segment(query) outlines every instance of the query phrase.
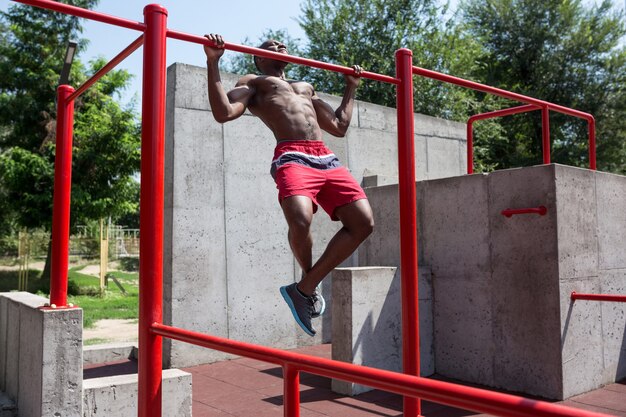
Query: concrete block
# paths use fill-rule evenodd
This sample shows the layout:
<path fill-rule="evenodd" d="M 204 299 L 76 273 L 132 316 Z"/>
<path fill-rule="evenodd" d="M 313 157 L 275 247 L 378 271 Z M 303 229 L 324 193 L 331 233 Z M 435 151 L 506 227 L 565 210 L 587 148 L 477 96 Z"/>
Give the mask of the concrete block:
<path fill-rule="evenodd" d="M 397 182 L 398 171 L 397 138 L 397 133 L 377 130 L 355 130 L 349 132 L 346 138 L 348 147 L 348 152 L 349 160 L 345 163 L 349 164 L 350 170 L 358 183 L 361 183 L 364 175 L 370 175 L 375 174 L 392 178 Z"/>
<path fill-rule="evenodd" d="M 88 379 L 84 383 L 83 408 L 83 417 L 115 416 L 120 417 L 135 417 L 137 413 L 137 374 Z M 162 395 L 162 409 L 164 417 L 184 417 L 191 416 L 192 406 L 192 378 L 190 374 L 177 369 L 163 370 Z"/>
<path fill-rule="evenodd" d="M 137 359 L 137 350 L 136 343 L 132 342 L 125 343 L 121 342 L 116 343 L 110 343 L 85 346 L 83 349 L 83 364 L 88 365 L 119 361 L 132 358 Z"/>
<path fill-rule="evenodd" d="M 456 122 L 416 113 L 414 116 L 414 130 L 416 135 L 435 137 L 446 139 L 461 140 L 466 141 L 466 125 L 463 123 Z"/>
<path fill-rule="evenodd" d="M 433 274 L 433 307 L 435 372 L 442 375 L 465 381 L 470 381 L 491 386 L 494 381 L 494 361 L 495 349 L 492 331 L 492 324 L 493 316 L 491 308 L 490 298 L 485 295 L 490 293 L 490 282 L 484 277 L 473 276 L 476 279 L 468 279 L 462 275 L 458 276 Z"/>
<path fill-rule="evenodd" d="M 38 309 L 48 300 L 42 297 L 27 293 L 14 292 L 0 294 L 0 312 L 6 319 L 4 344 L 0 347 L 6 359 L 4 384 L 7 396 L 15 402 L 22 417 L 38 417 L 46 415 L 80 416 L 82 381 L 82 310 L 77 308 L 52 310 L 48 309 Z"/>
<path fill-rule="evenodd" d="M 357 101 L 356 114 L 352 115 L 358 122 L 358 127 L 361 129 L 370 129 L 376 131 L 380 131 L 393 133 L 397 136 L 397 114 L 395 110 L 390 108 L 367 102 Z"/>
<path fill-rule="evenodd" d="M 598 262 L 598 246 L 597 233 L 598 229 L 595 194 L 596 182 L 594 171 L 557 165 L 554 165 L 556 192 L 556 206 L 558 222 L 557 234 L 558 244 L 558 260 L 559 276 L 561 280 L 566 279 L 597 276 Z"/>
<path fill-rule="evenodd" d="M 458 140 L 442 139 L 438 137 L 426 137 L 427 157 L 427 173 L 428 179 L 434 179 L 461 175 L 465 173 L 465 166 L 461 166 L 459 152 L 460 146 Z"/>
<path fill-rule="evenodd" d="M 598 260 L 599 268 L 604 270 L 626 268 L 626 252 L 624 248 L 626 244 L 626 209 L 626 177 L 607 173 L 596 172 L 596 194 L 598 246 Z"/>
<path fill-rule="evenodd" d="M 398 268 L 388 267 L 369 267 L 363 268 L 336 269 L 333 273 L 333 287 L 334 301 L 332 305 L 333 313 L 333 340 L 332 359 L 345 362 L 394 371 L 401 371 L 401 325 L 398 319 L 401 313 L 400 291 L 400 277 L 396 273 Z M 336 392 L 349 395 L 357 395 L 372 389 L 365 386 L 339 380 L 332 380 L 332 389 Z"/>
<path fill-rule="evenodd" d="M 168 68 L 168 84 L 170 77 L 175 80 L 175 107 L 182 108 L 210 111 L 207 86 L 207 72 L 206 68 L 180 63 L 175 63 Z M 242 76 L 221 72 L 222 83 L 227 91 L 233 88 L 238 80 Z"/>
<path fill-rule="evenodd" d="M 573 302 L 570 297 L 572 291 L 584 293 L 600 293 L 600 281 L 597 277 L 593 279 L 584 278 L 580 279 L 569 279 L 561 282 L 560 303 L 560 312 L 562 327 L 561 334 L 562 392 L 555 396 L 556 399 L 568 398 L 575 395 L 595 389 L 602 384 L 604 371 L 602 321 L 602 303 L 590 301 L 580 301 Z"/>
<path fill-rule="evenodd" d="M 498 171 L 489 175 L 489 210 L 491 258 L 491 303 L 493 311 L 494 356 L 494 386 L 550 398 L 558 398 L 562 388 L 561 381 L 560 330 L 557 235 L 557 219 L 554 166 L 539 166 L 528 168 Z M 516 215 L 509 218 L 502 215 L 501 211 L 507 208 L 537 207 L 543 205 L 548 208 L 548 213 L 544 216 L 533 214 Z"/>
<path fill-rule="evenodd" d="M 423 263 L 431 267 L 436 280 L 440 276 L 444 276 L 471 279 L 486 279 L 490 271 L 488 197 L 488 187 L 487 176 L 475 175 L 428 181 L 424 183 L 423 209 L 420 213 L 422 227 L 419 238 L 423 251 Z"/>
<path fill-rule="evenodd" d="M 293 282 L 294 262 L 287 239 L 287 227 L 277 199 L 276 186 L 269 173 L 275 141 L 264 135 L 265 129 L 259 119 L 248 118 L 224 125 L 225 145 L 225 170 L 226 244 L 229 319 L 229 336 L 234 339 L 281 347 L 295 347 L 294 339 L 296 331 L 300 331 L 290 314 L 278 291 L 280 286 Z M 254 147 L 255 152 L 242 152 L 242 146 Z"/>
<path fill-rule="evenodd" d="M 333 359 L 376 368 L 397 371 L 402 370 L 402 341 L 400 289 L 401 285 L 401 274 L 399 269 L 394 267 L 356 267 L 352 268 L 338 268 L 333 271 L 333 300 L 332 305 L 333 315 L 333 346 L 332 355 Z M 432 299 L 431 275 L 429 268 L 420 268 L 419 275 L 420 359 L 421 376 L 431 375 L 434 371 Z M 338 380 L 332 380 L 332 391 L 349 395 L 356 395 L 370 390 L 370 387 Z"/>
<path fill-rule="evenodd" d="M 602 325 L 603 357 L 604 371 L 602 377 L 602 383 L 611 383 L 615 381 L 620 381 L 626 377 L 626 307 L 623 303 L 603 302 L 600 305 L 602 317 Z M 599 280 L 600 284 L 599 293 L 606 294 L 626 294 L 626 268 L 622 269 L 600 271 Z"/>

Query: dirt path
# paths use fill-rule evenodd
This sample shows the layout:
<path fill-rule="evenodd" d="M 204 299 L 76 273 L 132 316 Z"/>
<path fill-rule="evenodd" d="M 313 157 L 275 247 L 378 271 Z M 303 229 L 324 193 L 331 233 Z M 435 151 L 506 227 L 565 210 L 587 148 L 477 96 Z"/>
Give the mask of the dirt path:
<path fill-rule="evenodd" d="M 89 340 L 98 339 L 98 343 L 129 342 L 138 341 L 138 325 L 136 320 L 114 319 L 109 319 L 105 320 L 98 320 L 93 328 L 85 329 L 83 331 L 83 337 L 84 343 L 88 343 Z"/>

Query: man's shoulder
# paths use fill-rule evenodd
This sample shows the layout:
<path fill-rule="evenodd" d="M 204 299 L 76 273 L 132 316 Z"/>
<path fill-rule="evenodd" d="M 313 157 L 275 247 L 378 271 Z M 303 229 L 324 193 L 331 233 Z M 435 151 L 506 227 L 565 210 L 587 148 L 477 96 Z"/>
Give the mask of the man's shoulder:
<path fill-rule="evenodd" d="M 258 75 L 254 74 L 246 74 L 239 79 L 237 83 L 237 86 L 246 85 L 250 82 L 258 78 Z"/>

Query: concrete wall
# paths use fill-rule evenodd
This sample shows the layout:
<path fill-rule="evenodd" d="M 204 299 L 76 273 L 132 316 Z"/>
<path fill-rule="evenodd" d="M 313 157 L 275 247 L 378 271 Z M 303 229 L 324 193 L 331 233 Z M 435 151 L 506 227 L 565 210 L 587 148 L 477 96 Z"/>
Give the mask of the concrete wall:
<path fill-rule="evenodd" d="M 205 69 L 177 63 L 168 69 L 164 273 L 165 322 L 172 325 L 220 336 L 284 348 L 330 340 L 330 313 L 314 323 L 319 333 L 314 339 L 304 335 L 294 322 L 278 293 L 278 288 L 299 278 L 300 272 L 291 254 L 286 237 L 287 228 L 277 201 L 277 190 L 268 172 L 276 140 L 260 120 L 247 113 L 237 120 L 223 125 L 214 121 L 209 109 Z M 348 135 L 340 139 L 325 134 L 324 139 L 359 182 L 369 176 L 377 176 L 378 184 L 397 183 L 397 139 L 395 110 L 357 101 Z M 420 179 L 459 175 L 465 170 L 465 125 L 419 115 L 415 115 L 415 135 L 417 175 Z M 179 367 L 214 361 L 227 355 L 165 339 L 164 354 L 166 365 Z M 339 226 L 320 212 L 314 221 L 314 258 L 318 257 Z M 223 74 L 223 83 L 226 89 L 233 88 L 238 76 Z M 327 301 L 331 303 L 330 280 L 325 280 L 322 289 Z M 335 108 L 340 98 L 319 94 Z M 356 255 L 343 265 L 356 265 Z"/>
<path fill-rule="evenodd" d="M 570 302 L 570 291 L 626 294 L 626 210 L 626 177 L 556 165 L 547 165 L 416 183 L 421 263 L 432 269 L 435 361 L 435 373 L 474 383 L 556 399 L 566 398 L 626 376 L 625 314 L 623 305 L 586 301 Z M 363 246 L 360 255 L 361 265 L 399 265 L 396 185 L 370 189 L 370 200 L 378 206 L 377 229 Z M 520 215 L 507 218 L 500 213 L 505 208 L 537 207 L 541 205 L 548 207 L 547 215 Z"/>
<path fill-rule="evenodd" d="M 84 380 L 83 417 L 113 416 L 118 417 L 136 417 L 138 401 L 137 374 L 130 374 L 90 379 Z M 192 413 L 192 376 L 188 373 L 177 369 L 163 370 L 162 397 L 162 417 L 190 417 Z"/>
<path fill-rule="evenodd" d="M 20 417 L 35 417 L 61 415 L 69 417 L 81 417 L 82 389 L 82 308 L 52 310 L 39 308 L 47 302 L 45 298 L 25 292 L 0 293 L 0 391 L 4 391 L 16 404 Z"/>

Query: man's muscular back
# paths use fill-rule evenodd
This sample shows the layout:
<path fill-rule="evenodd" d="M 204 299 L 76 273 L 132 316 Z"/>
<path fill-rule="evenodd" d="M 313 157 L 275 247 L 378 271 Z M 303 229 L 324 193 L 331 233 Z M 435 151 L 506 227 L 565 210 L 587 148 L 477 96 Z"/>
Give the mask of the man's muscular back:
<path fill-rule="evenodd" d="M 315 94 L 313 87 L 308 83 L 300 81 L 285 80 L 279 77 L 262 75 L 258 76 L 250 74 L 244 77 L 238 82 L 237 86 L 248 86 L 250 97 L 248 103 L 248 108 L 250 112 L 261 119 L 273 132 L 277 140 L 321 140 L 322 135 L 313 101 Z"/>

